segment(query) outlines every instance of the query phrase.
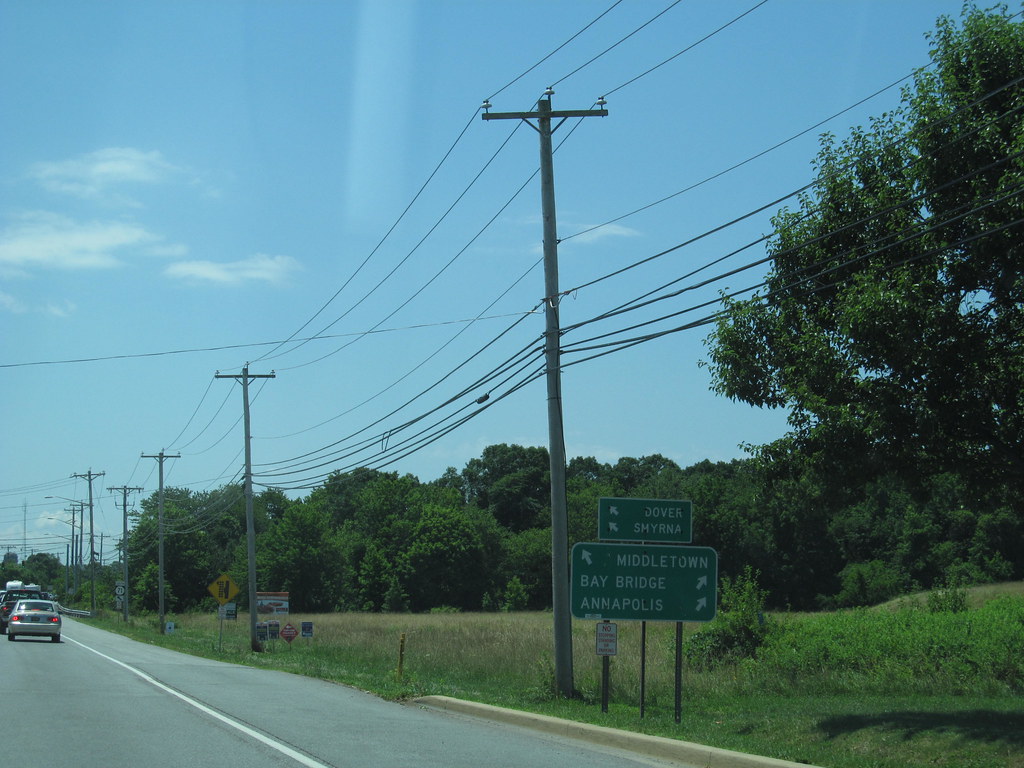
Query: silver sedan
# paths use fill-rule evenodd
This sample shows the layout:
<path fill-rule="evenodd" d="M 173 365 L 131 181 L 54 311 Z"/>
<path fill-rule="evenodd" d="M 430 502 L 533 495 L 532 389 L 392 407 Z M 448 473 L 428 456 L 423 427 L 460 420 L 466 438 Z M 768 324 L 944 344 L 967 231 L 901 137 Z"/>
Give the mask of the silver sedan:
<path fill-rule="evenodd" d="M 62 621 L 57 604 L 52 601 L 42 600 L 26 599 L 18 601 L 12 610 L 9 618 L 7 635 L 9 641 L 13 641 L 16 636 L 49 636 L 52 642 L 60 642 Z"/>

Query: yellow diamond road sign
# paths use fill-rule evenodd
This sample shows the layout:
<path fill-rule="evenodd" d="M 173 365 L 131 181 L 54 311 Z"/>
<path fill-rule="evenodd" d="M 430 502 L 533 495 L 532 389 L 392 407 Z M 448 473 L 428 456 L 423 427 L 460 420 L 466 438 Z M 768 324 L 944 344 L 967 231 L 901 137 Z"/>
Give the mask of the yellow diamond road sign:
<path fill-rule="evenodd" d="M 223 574 L 208 587 L 209 592 L 223 605 L 230 601 L 238 592 L 239 588 L 228 575 Z"/>

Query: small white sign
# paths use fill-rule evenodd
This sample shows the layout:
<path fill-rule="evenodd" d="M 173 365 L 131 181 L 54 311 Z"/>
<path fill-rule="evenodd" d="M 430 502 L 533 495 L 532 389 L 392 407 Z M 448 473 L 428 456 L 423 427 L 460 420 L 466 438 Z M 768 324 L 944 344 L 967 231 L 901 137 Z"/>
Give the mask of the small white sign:
<path fill-rule="evenodd" d="M 596 626 L 596 653 L 600 656 L 612 656 L 617 655 L 617 624 L 608 622 L 599 622 Z"/>

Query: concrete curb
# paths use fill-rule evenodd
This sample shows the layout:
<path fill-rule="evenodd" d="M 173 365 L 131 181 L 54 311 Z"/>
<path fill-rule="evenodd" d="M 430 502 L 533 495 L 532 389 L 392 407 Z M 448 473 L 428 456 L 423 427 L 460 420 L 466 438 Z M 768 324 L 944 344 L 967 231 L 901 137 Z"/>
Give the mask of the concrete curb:
<path fill-rule="evenodd" d="M 708 768 L 809 768 L 808 764 L 752 755 L 661 737 L 638 734 L 600 726 L 572 722 L 548 716 L 513 710 L 441 696 L 428 696 L 411 700 L 411 704 L 535 729 L 557 736 L 572 738 L 657 758 Z"/>

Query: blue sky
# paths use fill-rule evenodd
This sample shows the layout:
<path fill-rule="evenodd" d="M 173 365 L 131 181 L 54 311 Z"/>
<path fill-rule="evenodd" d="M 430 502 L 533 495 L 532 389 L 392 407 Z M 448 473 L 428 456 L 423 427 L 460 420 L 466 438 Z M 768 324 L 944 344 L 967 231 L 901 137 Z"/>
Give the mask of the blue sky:
<path fill-rule="evenodd" d="M 555 132 L 555 170 L 564 337 L 563 408 L 567 454 L 606 461 L 660 453 L 685 466 L 705 459 L 728 460 L 785 433 L 785 414 L 754 410 L 710 393 L 704 326 L 624 348 L 594 348 L 610 340 L 660 333 L 708 315 L 718 294 L 755 286 L 762 272 L 753 268 L 698 288 L 695 284 L 760 259 L 774 208 L 677 247 L 785 196 L 809 182 L 821 132 L 844 133 L 898 104 L 898 81 L 929 61 L 925 36 L 941 13 L 959 16 L 960 0 L 682 0 L 459 0 L 72 2 L 0 0 L 0 400 L 0 547 L 64 553 L 64 501 L 89 493 L 75 473 L 105 472 L 95 483 L 95 536 L 120 537 L 121 515 L 109 486 L 157 487 L 156 461 L 141 454 L 181 453 L 166 465 L 166 483 L 204 491 L 238 479 L 242 466 L 241 390 L 226 374 L 276 374 L 251 383 L 255 480 L 303 496 L 331 470 L 366 465 L 432 480 L 496 443 L 547 445 L 546 395 L 537 352 L 544 327 L 537 133 L 520 121 L 482 121 L 480 104 L 489 97 L 495 112 L 527 111 L 550 85 L 554 109 L 588 109 L 606 95 L 609 116 L 566 122 Z M 596 318 L 620 305 L 683 290 L 680 294 L 599 322 Z"/>

